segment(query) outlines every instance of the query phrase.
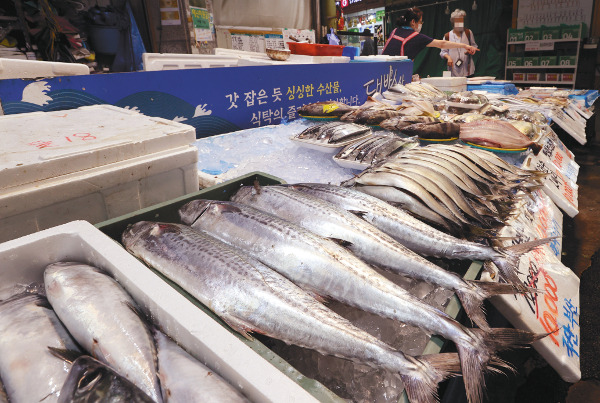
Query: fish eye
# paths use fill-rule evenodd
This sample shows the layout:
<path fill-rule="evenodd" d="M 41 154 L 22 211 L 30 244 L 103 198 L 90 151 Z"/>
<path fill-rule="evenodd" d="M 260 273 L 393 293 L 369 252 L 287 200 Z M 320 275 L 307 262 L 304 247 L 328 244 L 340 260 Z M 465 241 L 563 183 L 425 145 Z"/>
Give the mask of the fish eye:
<path fill-rule="evenodd" d="M 98 369 L 94 369 L 85 373 L 78 383 L 78 389 L 84 391 L 89 391 L 98 382 L 102 375 L 101 371 Z"/>

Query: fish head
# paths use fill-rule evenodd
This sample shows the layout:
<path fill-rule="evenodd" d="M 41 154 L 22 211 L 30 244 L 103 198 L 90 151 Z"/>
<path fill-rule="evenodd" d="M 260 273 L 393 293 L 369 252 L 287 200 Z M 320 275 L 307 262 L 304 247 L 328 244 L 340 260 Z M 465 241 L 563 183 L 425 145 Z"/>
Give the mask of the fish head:
<path fill-rule="evenodd" d="M 244 204 L 245 201 L 251 200 L 251 198 L 257 194 L 258 194 L 259 190 L 252 186 L 243 186 L 231 197 L 230 201 L 236 202 Z"/>
<path fill-rule="evenodd" d="M 178 232 L 178 228 L 177 224 L 165 223 L 146 221 L 142 221 L 128 225 L 122 236 L 122 243 L 128 249 L 143 239 L 151 238 L 155 238 L 166 232 Z"/>
<path fill-rule="evenodd" d="M 147 395 L 131 382 L 103 363 L 89 356 L 84 355 L 75 360 L 63 385 L 60 394 L 58 402 L 75 402 L 79 403 L 88 402 L 117 401 L 144 402 L 151 402 L 152 400 Z"/>
<path fill-rule="evenodd" d="M 188 225 L 192 225 L 214 202 L 210 200 L 198 199 L 187 203 L 179 209 L 179 215 L 182 223 Z"/>

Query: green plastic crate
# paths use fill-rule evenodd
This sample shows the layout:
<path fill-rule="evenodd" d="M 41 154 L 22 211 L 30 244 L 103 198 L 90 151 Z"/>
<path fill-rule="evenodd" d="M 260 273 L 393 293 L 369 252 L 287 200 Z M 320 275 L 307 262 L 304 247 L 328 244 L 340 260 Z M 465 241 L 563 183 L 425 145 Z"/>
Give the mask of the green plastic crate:
<path fill-rule="evenodd" d="M 579 38 L 580 26 L 579 24 L 575 25 L 571 25 L 561 24 L 561 34 L 560 38 L 563 39 L 577 39 Z"/>
<path fill-rule="evenodd" d="M 540 64 L 540 57 L 538 56 L 525 56 L 527 57 L 523 57 L 523 66 L 526 67 L 532 67 L 539 66 Z"/>
<path fill-rule="evenodd" d="M 524 34 L 523 30 L 514 28 L 509 28 L 508 31 L 508 42 L 516 42 L 523 41 L 524 35 Z"/>
<path fill-rule="evenodd" d="M 508 67 L 512 67 L 523 66 L 523 57 L 517 56 L 509 56 L 507 59 L 507 65 Z"/>
<path fill-rule="evenodd" d="M 286 183 L 282 179 L 260 172 L 253 172 L 226 182 L 192 193 L 96 224 L 97 228 L 117 242 L 121 243 L 121 235 L 129 225 L 144 220 L 176 223 L 180 222 L 178 212 L 179 208 L 190 201 L 201 198 L 215 200 L 227 200 L 242 186 L 250 186 L 256 183 L 265 186 Z M 303 375 L 256 338 L 248 340 L 233 330 L 211 311 L 179 286 L 154 269 L 150 269 L 207 314 L 237 336 L 258 354 L 291 378 L 321 402 L 336 403 L 347 402 L 319 382 Z M 442 351 L 447 342 L 443 337 L 433 335 L 425 347 L 423 354 L 435 354 Z M 462 273 L 464 280 L 473 280 L 477 278 L 482 270 L 482 263 L 477 261 L 469 262 L 464 261 L 466 270 Z M 444 311 L 447 315 L 458 319 L 464 311 L 458 298 L 455 294 L 450 299 Z M 399 398 L 399 403 L 409 403 L 405 391 Z"/>
<path fill-rule="evenodd" d="M 575 67 L 576 65 L 576 56 L 559 56 L 558 60 L 558 64 L 561 66 L 570 66 Z"/>
<path fill-rule="evenodd" d="M 533 41 L 538 40 L 540 39 L 540 35 L 541 29 L 539 28 L 531 28 L 527 27 L 523 29 L 523 35 L 524 41 Z"/>
<path fill-rule="evenodd" d="M 539 65 L 542 66 L 553 66 L 557 65 L 557 56 L 540 56 L 539 59 Z"/>
<path fill-rule="evenodd" d="M 561 36 L 561 27 L 559 26 L 542 26 L 541 29 L 541 34 L 540 39 L 543 40 L 555 40 L 560 38 Z"/>

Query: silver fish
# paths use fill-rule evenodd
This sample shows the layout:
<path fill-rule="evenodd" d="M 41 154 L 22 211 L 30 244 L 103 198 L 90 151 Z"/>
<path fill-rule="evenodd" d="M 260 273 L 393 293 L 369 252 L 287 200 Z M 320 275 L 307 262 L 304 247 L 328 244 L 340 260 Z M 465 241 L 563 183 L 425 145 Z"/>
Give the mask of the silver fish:
<path fill-rule="evenodd" d="M 67 378 L 62 388 L 58 403 L 101 403 L 105 402 L 116 403 L 151 403 L 154 401 L 134 384 L 105 364 L 87 355 L 83 355 L 75 360 Z"/>
<path fill-rule="evenodd" d="M 99 360 L 112 367 L 118 372 L 122 374 L 155 401 L 162 401 L 156 370 L 156 352 L 153 339 L 146 325 L 132 308 L 136 305 L 133 300 L 114 279 L 96 267 L 74 262 L 57 262 L 46 267 L 44 277 L 47 297 L 59 317 L 79 344 Z"/>
<path fill-rule="evenodd" d="M 154 331 L 158 355 L 158 366 L 164 402 L 177 403 L 209 403 L 213 402 L 248 403 L 250 401 L 225 380 L 188 353 L 160 331 Z"/>
<path fill-rule="evenodd" d="M 533 341 L 534 336 L 525 332 L 501 329 L 503 337 L 508 336 L 512 341 L 503 347 L 495 342 L 497 329 L 490 333 L 480 330 L 467 329 L 445 314 L 413 297 L 334 242 L 318 236 L 294 224 L 246 205 L 230 202 L 203 200 L 193 200 L 180 209 L 181 220 L 195 229 L 207 232 L 230 245 L 237 247 L 285 276 L 298 285 L 319 295 L 328 296 L 352 306 L 386 317 L 416 326 L 454 341 L 458 345 L 463 369 L 468 368 L 464 375 L 470 397 L 480 395 L 479 389 L 484 381 L 483 375 L 490 360 L 498 363 L 494 357 L 492 345 L 498 349 L 511 347 Z M 512 287 L 502 283 L 498 288 L 508 288 L 512 293 Z M 294 190 L 309 185 L 290 185 Z M 467 372 L 474 367 L 474 373 Z"/>
<path fill-rule="evenodd" d="M 248 332 L 255 331 L 288 343 L 316 350 L 324 354 L 333 355 L 399 373 L 410 400 L 416 402 L 434 402 L 437 383 L 460 368 L 457 355 L 440 354 L 417 357 L 405 356 L 352 324 L 329 309 L 281 275 L 257 261 L 207 234 L 195 231 L 185 225 L 147 222 L 139 222 L 132 225 L 124 232 L 122 240 L 127 250 L 178 284 L 210 309 L 234 329 L 246 337 L 250 337 Z"/>
<path fill-rule="evenodd" d="M 286 187 L 261 187 L 258 191 L 252 187 L 241 187 L 233 197 L 232 201 L 247 204 L 293 222 L 321 236 L 344 241 L 348 249 L 367 262 L 381 267 L 393 272 L 428 282 L 455 291 L 470 318 L 482 328 L 489 328 L 481 307 L 484 300 L 491 295 L 486 289 L 473 282 L 468 282 L 456 274 L 443 269 L 410 250 L 391 237 L 370 224 L 352 214 L 318 198 L 287 188 Z M 506 292 L 514 293 L 514 289 L 507 287 Z"/>
<path fill-rule="evenodd" d="M 391 186 L 374 186 L 376 185 L 362 186 L 357 184 L 353 184 L 345 181 L 344 186 L 352 187 L 354 189 L 390 203 L 392 205 L 397 206 L 426 221 L 435 224 L 452 232 L 457 229 L 440 215 L 411 195 Z"/>
<path fill-rule="evenodd" d="M 311 140 L 317 143 L 336 144 L 367 135 L 371 132 L 371 128 L 364 126 L 340 121 L 336 121 L 314 126 L 307 129 L 297 135 L 296 138 L 306 140 Z"/>
<path fill-rule="evenodd" d="M 384 171 L 375 172 L 369 171 L 365 171 L 355 178 L 356 183 L 364 185 L 377 185 L 392 186 L 406 191 L 414 195 L 423 201 L 430 209 L 459 226 L 467 221 L 462 217 L 458 216 L 449 209 L 447 205 L 433 197 L 427 189 L 420 183 L 406 176 L 396 172 Z"/>
<path fill-rule="evenodd" d="M 397 240 L 408 248 L 422 255 L 452 259 L 463 259 L 484 261 L 489 260 L 493 262 L 500 268 L 502 276 L 506 278 L 511 282 L 516 281 L 515 277 L 520 257 L 535 248 L 551 240 L 546 238 L 514 245 L 510 247 L 492 247 L 458 238 L 438 230 L 422 222 L 400 209 L 396 208 L 377 198 L 350 188 L 325 184 L 291 184 L 278 186 L 288 187 L 322 199 L 357 215 Z M 527 292 L 523 287 L 522 291 Z"/>
<path fill-rule="evenodd" d="M 10 401 L 15 403 L 46 402 L 56 402 L 71 367 L 70 363 L 53 355 L 47 347 L 79 351 L 77 345 L 51 308 L 46 298 L 36 294 L 28 294 L 24 293 L 12 297 L 0 303 L 0 374 Z"/>

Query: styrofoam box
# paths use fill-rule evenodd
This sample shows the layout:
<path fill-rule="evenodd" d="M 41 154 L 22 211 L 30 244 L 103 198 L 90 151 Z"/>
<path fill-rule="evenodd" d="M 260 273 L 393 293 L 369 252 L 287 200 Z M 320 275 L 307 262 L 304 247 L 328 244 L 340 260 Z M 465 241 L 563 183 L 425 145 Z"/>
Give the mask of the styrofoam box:
<path fill-rule="evenodd" d="M 47 61 L 27 60 L 12 59 L 0 58 L 0 79 L 8 79 L 27 78 L 32 79 L 42 77 L 69 76 L 72 75 L 87 75 L 90 71 L 88 66 L 83 64 L 75 63 L 51 62 Z"/>
<path fill-rule="evenodd" d="M 43 282 L 43 269 L 49 264 L 59 261 L 79 261 L 104 269 L 120 283 L 134 299 L 143 311 L 150 315 L 159 327 L 172 337 L 185 349 L 235 386 L 254 402 L 317 402 L 312 395 L 258 354 L 169 285 L 110 238 L 85 221 L 74 221 L 63 225 L 0 244 L 0 299 L 7 298 L 16 286 Z"/>
<path fill-rule="evenodd" d="M 427 78 L 421 78 L 421 82 L 427 83 L 443 91 L 448 91 L 457 92 L 466 91 L 467 87 L 467 77 L 429 77 Z"/>
<path fill-rule="evenodd" d="M 154 71 L 184 69 L 208 68 L 219 67 L 234 67 L 238 66 L 238 58 L 234 56 L 199 54 L 174 54 L 170 53 L 166 54 L 158 53 L 145 53 L 142 55 L 143 61 L 143 68 L 147 71 Z"/>
<path fill-rule="evenodd" d="M 132 158 L 192 144 L 195 140 L 195 130 L 192 126 L 160 118 L 146 116 L 137 112 L 110 105 L 92 105 L 69 110 L 46 112 L 38 112 L 0 116 L 0 133 L 4 133 L 2 148 L 0 152 L 0 190 L 7 188 L 114 163 Z"/>
<path fill-rule="evenodd" d="M 74 220 L 81 219 L 96 223 L 125 214 L 196 191 L 199 187 L 197 167 L 198 152 L 196 146 L 187 146 L 160 152 L 86 170 L 64 175 L 30 184 L 25 184 L 0 191 L 0 242 L 11 239 Z"/>

